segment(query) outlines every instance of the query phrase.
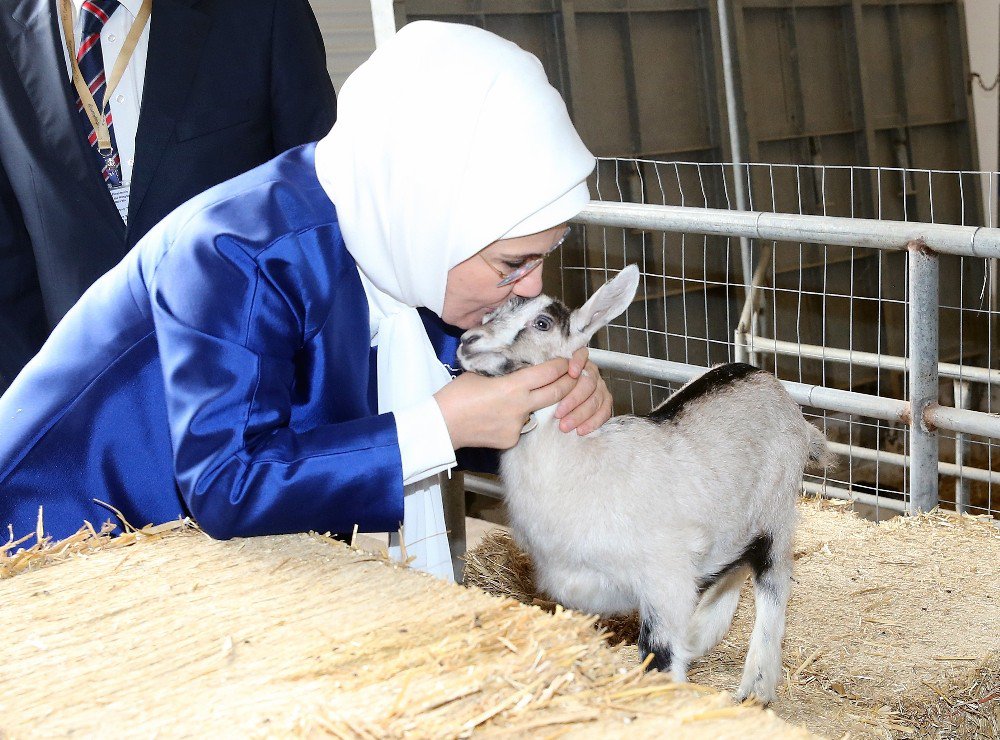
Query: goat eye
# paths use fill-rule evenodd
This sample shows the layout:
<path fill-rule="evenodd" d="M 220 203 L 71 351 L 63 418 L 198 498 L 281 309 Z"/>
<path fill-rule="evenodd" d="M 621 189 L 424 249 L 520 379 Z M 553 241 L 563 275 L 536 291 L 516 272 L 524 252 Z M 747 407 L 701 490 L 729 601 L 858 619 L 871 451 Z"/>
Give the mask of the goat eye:
<path fill-rule="evenodd" d="M 540 331 L 549 331 L 552 327 L 552 320 L 546 316 L 542 315 L 537 317 L 536 317 L 533 323 L 534 328 Z"/>

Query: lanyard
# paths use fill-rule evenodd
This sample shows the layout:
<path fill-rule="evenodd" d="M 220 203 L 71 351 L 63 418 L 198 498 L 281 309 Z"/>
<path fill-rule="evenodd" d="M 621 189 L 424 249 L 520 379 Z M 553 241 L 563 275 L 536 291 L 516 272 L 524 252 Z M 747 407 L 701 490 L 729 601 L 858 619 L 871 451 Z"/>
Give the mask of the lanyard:
<path fill-rule="evenodd" d="M 134 52 L 140 36 L 148 22 L 151 10 L 151 0 L 144 0 L 135 19 L 131 25 L 122 49 L 117 58 L 110 77 L 107 81 L 105 94 L 99 108 L 80 70 L 75 51 L 75 36 L 71 0 L 60 0 L 60 10 L 66 45 L 72 68 L 73 83 L 79 95 L 86 113 L 97 136 L 98 151 L 110 167 L 115 159 L 105 112 L 113 92 L 120 81 Z"/>

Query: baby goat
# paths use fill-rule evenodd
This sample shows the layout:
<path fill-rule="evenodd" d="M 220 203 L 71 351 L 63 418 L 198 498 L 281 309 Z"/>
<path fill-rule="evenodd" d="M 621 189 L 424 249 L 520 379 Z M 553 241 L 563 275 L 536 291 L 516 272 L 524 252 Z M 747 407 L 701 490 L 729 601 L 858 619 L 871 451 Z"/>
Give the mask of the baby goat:
<path fill-rule="evenodd" d="M 754 576 L 756 617 L 737 700 L 753 695 L 765 703 L 772 701 L 781 675 L 781 647 L 791 580 L 795 503 L 806 464 L 828 462 L 824 436 L 804 419 L 798 406 L 774 377 L 747 364 L 728 364 L 711 369 L 676 392 L 648 416 L 616 416 L 588 436 L 560 432 L 553 407 L 537 412 L 538 426 L 502 456 L 501 467 L 510 519 L 516 540 L 533 557 L 537 587 L 570 608 L 606 615 L 639 610 L 641 621 L 639 647 L 643 657 L 653 653 L 652 666 L 684 682 L 689 661 L 714 648 L 729 630 L 747 572 Z M 556 357 L 567 357 L 628 307 L 638 286 L 638 269 L 630 265 L 573 313 L 552 297 L 514 298 L 463 336 L 458 355 L 464 369 L 487 375 L 500 375 Z"/>

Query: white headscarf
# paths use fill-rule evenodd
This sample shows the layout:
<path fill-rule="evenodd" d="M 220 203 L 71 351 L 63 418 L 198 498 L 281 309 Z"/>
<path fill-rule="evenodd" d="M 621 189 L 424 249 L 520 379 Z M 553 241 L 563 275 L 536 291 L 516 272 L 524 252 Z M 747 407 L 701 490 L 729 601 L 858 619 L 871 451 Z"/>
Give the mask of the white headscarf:
<path fill-rule="evenodd" d="M 320 183 L 335 205 L 347 248 L 357 262 L 371 307 L 373 343 L 377 343 L 379 413 L 415 404 L 436 392 L 450 377 L 438 362 L 414 307 L 424 307 L 442 315 L 448 271 L 497 239 L 542 232 L 575 216 L 590 198 L 585 180 L 596 163 L 571 124 L 564 103 L 534 56 L 498 36 L 470 26 L 419 20 L 402 28 L 347 79 L 339 95 L 337 123 L 316 148 L 316 167 Z M 411 486 L 407 486 L 406 540 L 428 538 L 412 536 L 423 526 L 411 520 Z"/>

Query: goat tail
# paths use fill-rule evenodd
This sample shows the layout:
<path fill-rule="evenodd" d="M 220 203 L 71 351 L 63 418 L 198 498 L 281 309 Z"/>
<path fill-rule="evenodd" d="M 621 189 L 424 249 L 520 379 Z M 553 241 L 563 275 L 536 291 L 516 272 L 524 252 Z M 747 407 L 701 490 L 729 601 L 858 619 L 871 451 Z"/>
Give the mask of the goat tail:
<path fill-rule="evenodd" d="M 835 468 L 837 463 L 837 455 L 828 448 L 826 436 L 817 428 L 807 422 L 808 432 L 808 456 L 806 468 L 815 472 Z"/>

